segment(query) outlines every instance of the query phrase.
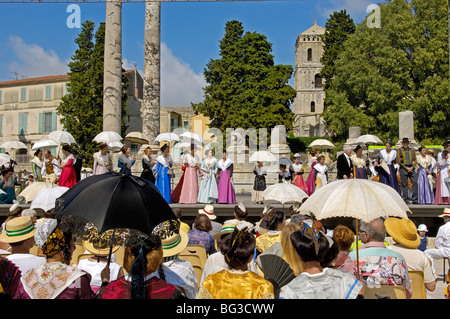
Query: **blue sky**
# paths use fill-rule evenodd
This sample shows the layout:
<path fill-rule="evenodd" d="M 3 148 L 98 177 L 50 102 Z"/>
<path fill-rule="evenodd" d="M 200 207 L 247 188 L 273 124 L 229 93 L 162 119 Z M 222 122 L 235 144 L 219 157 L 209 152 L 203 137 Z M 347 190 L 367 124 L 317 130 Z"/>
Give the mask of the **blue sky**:
<path fill-rule="evenodd" d="M 368 0 L 289 0 L 283 1 L 209 2 L 163 2 L 161 12 L 162 65 L 161 70 L 161 105 L 189 105 L 202 100 L 202 88 L 205 84 L 202 73 L 205 66 L 208 61 L 219 57 L 218 41 L 223 37 L 225 23 L 230 20 L 238 20 L 242 22 L 246 31 L 263 33 L 273 45 L 273 52 L 276 64 L 295 64 L 294 47 L 297 36 L 312 25 L 316 19 L 319 25 L 324 26 L 329 15 L 335 10 L 346 9 L 357 24 L 365 17 L 367 5 L 377 1 Z M 67 27 L 66 21 L 71 13 L 65 12 L 69 4 L 0 3 L 0 82 L 16 79 L 15 71 L 21 76 L 32 77 L 67 73 L 67 65 L 76 48 L 74 40 L 81 29 Z M 123 26 L 123 50 L 122 54 L 125 68 L 133 68 L 134 63 L 142 74 L 144 51 L 144 3 L 124 3 L 122 12 Z M 105 19 L 105 3 L 89 4 L 78 3 L 81 10 L 81 20 L 91 20 L 97 25 Z"/>

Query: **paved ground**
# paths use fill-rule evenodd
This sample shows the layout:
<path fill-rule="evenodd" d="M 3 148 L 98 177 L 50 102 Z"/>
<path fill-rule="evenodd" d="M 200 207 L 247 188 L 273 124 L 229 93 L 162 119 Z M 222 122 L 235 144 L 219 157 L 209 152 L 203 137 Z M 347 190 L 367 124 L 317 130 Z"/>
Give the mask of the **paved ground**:
<path fill-rule="evenodd" d="M 443 270 L 443 260 L 441 259 L 442 260 L 437 260 L 435 261 L 435 265 L 436 275 L 438 276 L 438 280 L 437 282 L 435 291 L 431 292 L 427 291 L 427 299 L 444 299 L 444 291 L 447 286 L 447 285 L 444 281 L 446 277 L 446 274 L 444 277 Z M 447 274 L 449 267 L 449 266 L 447 261 L 446 260 L 445 271 Z"/>

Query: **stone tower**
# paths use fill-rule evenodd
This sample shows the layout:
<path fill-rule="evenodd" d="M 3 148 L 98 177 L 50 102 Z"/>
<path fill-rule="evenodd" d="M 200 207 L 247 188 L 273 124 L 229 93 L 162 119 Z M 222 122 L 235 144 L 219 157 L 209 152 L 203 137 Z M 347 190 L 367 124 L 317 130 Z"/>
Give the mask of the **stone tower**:
<path fill-rule="evenodd" d="M 325 136 L 326 132 L 321 114 L 324 110 L 324 105 L 325 93 L 323 87 L 322 79 L 319 74 L 323 66 L 320 61 L 323 51 L 323 47 L 322 38 L 326 29 L 318 25 L 315 20 L 314 25 L 299 35 L 296 41 L 294 83 L 294 88 L 297 93 L 293 103 L 294 121 L 294 134 L 297 136 Z"/>

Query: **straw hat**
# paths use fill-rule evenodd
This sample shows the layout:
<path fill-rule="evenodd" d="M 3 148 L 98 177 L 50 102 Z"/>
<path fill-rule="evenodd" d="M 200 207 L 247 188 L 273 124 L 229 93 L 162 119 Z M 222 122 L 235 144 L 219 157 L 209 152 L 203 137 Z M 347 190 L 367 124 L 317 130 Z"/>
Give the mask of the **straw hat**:
<path fill-rule="evenodd" d="M 390 217 L 384 221 L 387 233 L 392 237 L 394 241 L 403 246 L 407 248 L 414 249 L 418 248 L 420 244 L 420 238 L 417 233 L 417 228 L 411 220 L 402 218 Z"/>
<path fill-rule="evenodd" d="M 83 240 L 82 243 L 83 247 L 91 253 L 97 256 L 107 256 L 109 255 L 110 247 L 105 248 L 101 249 L 100 248 L 96 248 L 92 242 L 87 240 Z M 121 247 L 117 245 L 118 246 L 113 246 L 112 253 L 114 253 Z"/>
<path fill-rule="evenodd" d="M 161 240 L 163 251 L 163 257 L 169 257 L 177 255 L 186 248 L 186 247 L 188 243 L 188 237 L 187 233 L 179 229 L 179 233 L 174 232 L 170 235 L 166 236 L 167 237 L 162 236 Z"/>
<path fill-rule="evenodd" d="M 211 220 L 213 220 L 217 218 L 216 214 L 215 216 L 214 213 L 214 207 L 211 205 L 206 205 L 203 209 L 199 209 L 198 212 L 198 213 L 202 214 L 206 214 L 209 218 Z"/>
<path fill-rule="evenodd" d="M 30 217 L 25 216 L 17 217 L 6 222 L 5 226 L 5 230 L 0 235 L 0 241 L 7 243 L 13 243 L 22 241 L 32 237 L 34 237 L 36 230 L 35 226 L 32 221 Z"/>
<path fill-rule="evenodd" d="M 226 223 L 228 224 L 224 224 L 219 232 L 215 233 L 214 236 L 213 236 L 216 241 L 221 241 L 221 236 L 224 235 L 228 234 L 233 232 L 236 226 L 236 224 Z"/>
<path fill-rule="evenodd" d="M 441 217 L 450 217 L 450 208 L 445 208 L 444 211 L 444 213 L 438 216 Z"/>

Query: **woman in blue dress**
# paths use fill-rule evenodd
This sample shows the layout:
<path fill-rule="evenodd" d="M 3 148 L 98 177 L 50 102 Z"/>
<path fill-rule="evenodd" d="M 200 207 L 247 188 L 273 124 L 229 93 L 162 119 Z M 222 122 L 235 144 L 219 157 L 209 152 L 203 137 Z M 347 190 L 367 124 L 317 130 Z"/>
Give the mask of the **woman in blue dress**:
<path fill-rule="evenodd" d="M 15 183 L 13 176 L 12 177 L 13 173 L 11 169 L 6 168 L 2 170 L 2 181 L 0 184 L 0 188 L 3 192 L 0 195 L 0 204 L 12 204 L 14 200 L 16 200 L 15 188 L 14 186 L 19 184 Z"/>
<path fill-rule="evenodd" d="M 394 165 L 396 162 L 397 154 L 396 150 L 391 149 L 392 147 L 392 142 L 389 138 L 386 143 L 386 149 L 382 149 L 378 154 L 378 162 L 374 162 L 375 169 L 378 173 L 380 177 L 379 181 L 390 186 L 400 193 L 400 189 L 398 184 L 397 173 L 397 169 Z M 380 165 L 383 160 L 389 168 L 390 174 L 385 171 Z"/>
<path fill-rule="evenodd" d="M 130 147 L 125 145 L 121 148 L 122 153 L 119 157 L 118 162 L 118 166 L 120 169 L 120 173 L 122 174 L 131 175 L 131 168 L 135 163 L 136 159 L 135 155 L 133 160 L 132 161 L 130 157 L 131 155 L 131 149 Z"/>
<path fill-rule="evenodd" d="M 169 148 L 167 144 L 164 144 L 161 148 L 162 154 L 157 157 L 156 160 L 157 161 L 154 174 L 156 180 L 155 185 L 158 189 L 168 204 L 171 204 L 171 173 L 170 168 L 172 167 L 173 163 L 171 156 L 169 154 Z"/>
<path fill-rule="evenodd" d="M 217 168 L 217 159 L 212 156 L 212 150 L 207 150 L 206 153 L 207 157 L 203 158 L 201 166 L 202 178 L 199 189 L 198 196 L 198 203 L 215 203 L 218 198 L 218 190 L 216 178 Z"/>

